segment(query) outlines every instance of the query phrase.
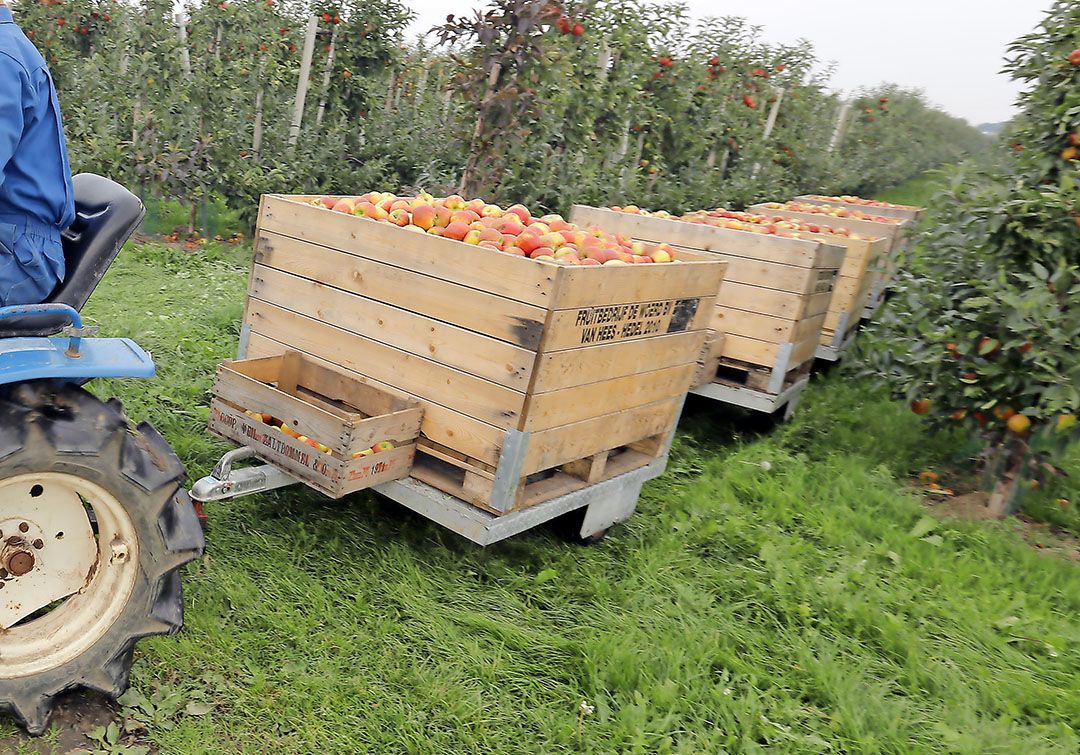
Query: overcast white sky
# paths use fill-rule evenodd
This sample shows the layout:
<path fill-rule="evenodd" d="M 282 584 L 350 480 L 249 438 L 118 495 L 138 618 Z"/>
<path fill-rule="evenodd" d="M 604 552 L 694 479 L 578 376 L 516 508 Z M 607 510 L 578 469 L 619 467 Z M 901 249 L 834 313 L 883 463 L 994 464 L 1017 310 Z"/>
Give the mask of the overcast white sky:
<path fill-rule="evenodd" d="M 687 0 L 693 16 L 741 16 L 764 28 L 763 37 L 769 42 L 792 42 L 803 37 L 813 42 L 820 59 L 837 63 L 832 87 L 847 92 L 886 81 L 924 90 L 931 101 L 975 124 L 1007 120 L 1014 114 L 1013 101 L 1020 88 L 999 73 L 1008 43 L 1037 26 L 1052 0 L 863 0 L 859 2 L 838 2 L 834 0 Z M 411 32 L 419 33 L 442 21 L 448 13 L 460 13 L 486 5 L 482 0 L 403 0 L 417 15 Z"/>

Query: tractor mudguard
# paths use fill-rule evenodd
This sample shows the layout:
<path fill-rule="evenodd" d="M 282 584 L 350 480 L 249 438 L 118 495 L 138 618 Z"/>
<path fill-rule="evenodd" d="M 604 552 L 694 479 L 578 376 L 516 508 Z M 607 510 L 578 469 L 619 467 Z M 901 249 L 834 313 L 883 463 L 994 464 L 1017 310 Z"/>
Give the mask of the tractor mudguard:
<path fill-rule="evenodd" d="M 79 314 L 72 307 L 62 304 L 41 304 L 0 308 L 0 320 L 16 317 L 23 318 L 38 315 L 64 315 L 72 321 L 60 337 L 30 337 L 0 338 L 0 384 L 51 378 L 82 382 L 89 379 L 127 377 L 149 378 L 155 375 L 155 366 L 149 354 L 128 338 L 84 338 L 96 332 L 96 328 L 85 327 Z"/>

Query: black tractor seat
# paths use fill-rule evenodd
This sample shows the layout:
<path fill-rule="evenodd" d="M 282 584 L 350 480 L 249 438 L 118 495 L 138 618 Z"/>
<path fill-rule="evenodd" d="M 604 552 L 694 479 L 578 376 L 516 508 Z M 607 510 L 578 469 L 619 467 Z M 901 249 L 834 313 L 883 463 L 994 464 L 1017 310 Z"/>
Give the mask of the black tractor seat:
<path fill-rule="evenodd" d="M 84 173 L 73 177 L 76 218 L 72 225 L 61 233 L 66 269 L 65 278 L 44 302 L 67 304 L 80 312 L 124 244 L 141 223 L 145 210 L 141 200 L 117 183 L 96 174 Z M 53 335 L 70 323 L 63 315 L 40 315 L 28 317 L 17 317 L 0 321 L 0 338 L 48 336 Z"/>

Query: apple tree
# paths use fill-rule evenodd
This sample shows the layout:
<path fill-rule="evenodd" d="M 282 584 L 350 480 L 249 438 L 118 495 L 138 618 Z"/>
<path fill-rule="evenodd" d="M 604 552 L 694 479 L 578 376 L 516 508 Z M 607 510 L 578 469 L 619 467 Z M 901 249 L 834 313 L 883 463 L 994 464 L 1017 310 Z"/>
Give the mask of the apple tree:
<path fill-rule="evenodd" d="M 1080 196 L 1080 153 L 1071 148 L 1080 143 L 1080 5 L 1058 0 L 1038 31 L 1013 43 L 1007 70 L 1028 87 L 1019 100 L 1022 110 L 992 170 L 967 165 L 952 176 L 946 189 L 934 200 L 931 219 L 871 337 L 865 365 L 937 425 L 961 424 L 982 441 L 981 465 L 995 511 L 1003 514 L 1016 504 L 1025 482 L 1058 473 L 1053 460 L 1080 435 Z"/>

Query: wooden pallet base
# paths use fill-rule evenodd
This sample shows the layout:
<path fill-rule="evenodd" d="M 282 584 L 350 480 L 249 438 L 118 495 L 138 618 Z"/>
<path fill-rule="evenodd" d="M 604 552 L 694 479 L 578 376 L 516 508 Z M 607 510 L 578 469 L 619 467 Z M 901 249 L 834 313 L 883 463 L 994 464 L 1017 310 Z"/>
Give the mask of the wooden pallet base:
<path fill-rule="evenodd" d="M 650 464 L 516 512 L 500 516 L 478 508 L 414 477 L 377 486 L 373 490 L 483 547 L 526 531 L 575 510 L 586 509 L 579 535 L 584 538 L 597 536 L 615 524 L 629 518 L 635 510 L 644 483 L 661 475 L 666 467 L 666 456 L 653 460 Z"/>
<path fill-rule="evenodd" d="M 735 388 L 743 388 L 771 395 L 777 395 L 808 375 L 811 368 L 812 360 L 788 369 L 781 376 L 776 369 L 728 359 L 721 359 L 715 377 L 711 382 Z"/>
<path fill-rule="evenodd" d="M 666 453 L 671 433 L 663 433 L 629 445 L 609 450 L 564 464 L 558 468 L 542 471 L 518 480 L 513 496 L 513 504 L 508 511 L 518 511 L 573 492 L 651 464 Z M 412 473 L 413 477 L 456 498 L 495 514 L 502 513 L 490 504 L 496 495 L 498 469 L 423 439 L 419 447 Z"/>
<path fill-rule="evenodd" d="M 724 403 L 768 414 L 772 414 L 784 409 L 784 419 L 790 419 L 794 412 L 809 381 L 809 377 L 805 376 L 778 394 L 772 394 L 743 387 L 733 386 L 715 382 L 693 389 L 691 393 Z"/>

